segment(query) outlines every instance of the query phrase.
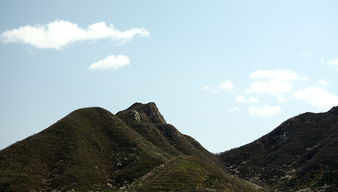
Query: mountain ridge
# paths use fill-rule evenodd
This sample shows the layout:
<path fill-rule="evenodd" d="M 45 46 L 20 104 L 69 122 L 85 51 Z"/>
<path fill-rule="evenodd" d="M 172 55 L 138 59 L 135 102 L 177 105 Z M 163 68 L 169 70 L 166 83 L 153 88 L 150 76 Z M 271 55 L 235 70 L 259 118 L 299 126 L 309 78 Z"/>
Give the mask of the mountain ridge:
<path fill-rule="evenodd" d="M 211 153 L 206 150 L 195 140 L 181 133 L 173 125 L 167 124 L 154 103 L 143 104 L 137 103 L 124 110 L 115 114 L 99 107 L 92 107 L 79 109 L 72 112 L 46 129 L 38 133 L 12 145 L 0 151 L 0 192 L 18 191 L 43 192 L 51 191 L 55 192 L 64 191 L 101 191 L 105 192 L 120 191 L 210 191 L 263 191 L 255 186 L 232 176 L 221 167 L 221 162 Z"/>
<path fill-rule="evenodd" d="M 167 123 L 154 102 L 145 104 L 135 103 L 126 109 L 114 114 L 100 107 L 88 107 L 75 110 L 46 129 L 23 140 L 15 143 L 0 151 L 0 192 L 22 191 L 37 192 L 58 192 L 91 191 L 114 192 L 118 191 L 141 192 L 164 191 L 205 192 L 244 192 L 265 191 L 284 192 L 288 191 L 301 192 L 310 192 L 314 191 L 331 192 L 338 190 L 338 107 L 334 107 L 325 113 L 304 113 L 286 120 L 271 132 L 246 145 L 217 154 L 211 153 L 193 138 L 180 132 L 172 125 Z"/>
<path fill-rule="evenodd" d="M 313 113 L 307 112 L 291 118 L 285 121 L 271 132 L 252 142 L 243 146 L 220 153 L 218 156 L 223 162 L 227 170 L 239 177 L 261 185 L 266 187 L 273 191 L 294 191 L 298 190 L 311 191 L 333 191 L 337 190 L 338 180 L 338 162 L 334 159 L 338 159 L 338 107 L 334 107 L 328 111 L 323 113 Z"/>

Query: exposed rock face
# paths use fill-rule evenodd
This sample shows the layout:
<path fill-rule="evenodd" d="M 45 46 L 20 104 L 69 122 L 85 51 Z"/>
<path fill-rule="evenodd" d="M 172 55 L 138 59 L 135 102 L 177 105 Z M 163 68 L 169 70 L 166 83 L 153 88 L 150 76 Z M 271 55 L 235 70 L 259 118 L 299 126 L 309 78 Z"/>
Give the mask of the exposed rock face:
<path fill-rule="evenodd" d="M 163 117 L 159 111 L 155 103 L 151 102 L 147 104 L 137 103 L 134 104 L 125 111 L 131 110 L 135 110 L 140 114 L 142 121 L 145 121 L 155 123 L 166 123 L 165 119 Z"/>
<path fill-rule="evenodd" d="M 171 125 L 167 124 L 163 124 L 165 125 L 160 125 L 156 127 L 162 132 L 162 134 L 166 137 L 172 139 L 176 139 L 181 136 L 181 135 L 177 129 Z"/>
<path fill-rule="evenodd" d="M 338 108 L 335 107 L 326 113 L 306 113 L 290 119 L 286 121 L 270 133 L 251 143 L 241 147 L 219 154 L 219 157 L 229 171 L 240 177 L 270 188 L 271 190 L 280 191 L 288 191 L 305 190 L 305 189 L 317 191 L 338 191 L 338 121 Z"/>
<path fill-rule="evenodd" d="M 141 121 L 141 117 L 139 113 L 135 110 L 129 110 L 128 113 L 129 117 L 133 118 L 132 119 L 137 121 Z"/>

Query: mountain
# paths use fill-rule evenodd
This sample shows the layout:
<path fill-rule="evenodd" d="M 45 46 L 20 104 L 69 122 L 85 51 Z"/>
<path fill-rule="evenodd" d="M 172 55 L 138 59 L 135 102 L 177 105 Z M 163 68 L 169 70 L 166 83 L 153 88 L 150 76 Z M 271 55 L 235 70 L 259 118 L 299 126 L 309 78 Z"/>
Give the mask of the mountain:
<path fill-rule="evenodd" d="M 167 124 L 154 103 L 143 104 L 137 102 L 129 108 L 114 115 L 107 110 L 97 107 L 79 109 L 71 113 L 43 131 L 14 144 L 0 151 L 0 192 L 21 192 L 100 191 L 104 192 L 123 191 L 181 191 L 240 192 L 265 191 L 258 186 L 233 176 L 224 169 L 222 164 L 216 156 L 205 149 L 195 140 L 191 137 L 180 133 L 173 125 Z"/>
<path fill-rule="evenodd" d="M 305 113 L 287 120 L 271 132 L 251 143 L 216 155 L 209 152 L 194 139 L 179 132 L 174 126 L 167 123 L 154 103 L 143 104 L 135 103 L 127 109 L 114 114 L 102 108 L 97 107 L 85 108 L 74 111 L 48 128 L 0 151 L 0 192 L 58 192 L 91 191 L 114 192 L 118 191 L 139 192 L 171 191 L 198 192 L 245 192 L 266 191 L 285 192 L 289 191 L 306 192 L 316 191 L 329 192 L 338 191 L 338 106 L 325 113 Z"/>
<path fill-rule="evenodd" d="M 241 147 L 218 154 L 219 159 L 221 159 L 227 170 L 239 177 L 265 187 L 270 191 L 296 191 L 300 192 L 323 191 L 338 191 L 338 107 L 334 107 L 329 111 L 325 113 L 305 113 L 290 119 L 283 123 L 271 132 L 251 143 Z"/>

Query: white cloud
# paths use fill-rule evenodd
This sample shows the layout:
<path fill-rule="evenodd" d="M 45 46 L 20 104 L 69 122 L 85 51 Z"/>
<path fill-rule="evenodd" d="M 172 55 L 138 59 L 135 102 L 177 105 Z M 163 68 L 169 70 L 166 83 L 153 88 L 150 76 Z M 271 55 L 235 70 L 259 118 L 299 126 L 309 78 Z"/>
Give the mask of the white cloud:
<path fill-rule="evenodd" d="M 338 58 L 333 59 L 329 60 L 325 60 L 324 58 L 320 57 L 318 61 L 321 63 L 319 64 L 325 65 L 338 66 Z"/>
<path fill-rule="evenodd" d="M 234 86 L 232 82 L 233 81 L 228 80 L 226 81 L 225 81 L 219 84 L 218 87 L 219 89 L 224 90 L 231 90 Z"/>
<path fill-rule="evenodd" d="M 207 85 L 202 88 L 203 91 L 209 92 L 213 94 L 216 94 L 220 92 L 221 91 L 229 91 L 233 89 L 234 87 L 234 83 L 233 85 L 232 81 L 228 80 L 226 81 L 225 81 L 215 86 L 211 86 Z"/>
<path fill-rule="evenodd" d="M 284 95 L 290 93 L 293 89 L 294 85 L 294 81 L 298 81 L 307 79 L 308 78 L 304 77 L 293 71 L 287 70 L 258 70 L 250 74 L 250 78 L 255 80 L 250 84 L 250 86 L 244 91 L 247 93 L 254 93 L 269 94 L 274 96 L 281 102 L 286 102 L 286 99 Z"/>
<path fill-rule="evenodd" d="M 240 96 L 237 96 L 235 101 L 238 103 L 258 103 L 259 101 L 257 98 L 253 97 L 247 98 L 242 95 L 238 95 Z"/>
<path fill-rule="evenodd" d="M 289 81 L 285 81 L 276 79 L 272 79 L 264 81 L 258 80 L 251 83 L 248 89 L 246 89 L 246 92 L 251 93 L 267 93 L 273 95 L 277 95 L 290 92 L 291 91 L 293 87 L 293 83 Z"/>
<path fill-rule="evenodd" d="M 105 22 L 99 22 L 91 25 L 86 29 L 79 27 L 76 23 L 72 23 L 68 21 L 57 20 L 52 22 L 45 25 L 38 25 L 30 26 L 32 25 L 23 26 L 18 28 L 5 31 L 0 35 L 0 39 L 4 42 L 9 43 L 22 43 L 31 45 L 38 48 L 46 48 L 61 49 L 68 44 L 73 43 L 79 41 L 91 40 L 95 40 L 109 38 L 115 41 L 120 42 L 125 42 L 130 40 L 136 36 L 143 36 L 141 37 L 149 36 L 149 32 L 147 30 L 139 28 L 134 28 L 124 31 L 116 30 L 113 25 L 107 26 Z"/>
<path fill-rule="evenodd" d="M 117 69 L 127 65 L 131 62 L 130 61 L 128 57 L 123 55 L 116 55 L 118 56 L 112 55 L 113 56 L 109 56 L 104 59 L 94 63 L 88 67 L 92 70 L 103 69 L 113 69 L 117 70 Z"/>
<path fill-rule="evenodd" d="M 334 95 L 319 87 L 313 86 L 303 89 L 299 90 L 293 95 L 294 97 L 295 98 L 303 101 L 313 106 L 325 109 L 328 109 L 334 106 L 337 106 L 338 104 L 338 96 Z"/>
<path fill-rule="evenodd" d="M 326 62 L 327 65 L 338 65 L 338 58 L 334 59 L 333 59 Z"/>
<path fill-rule="evenodd" d="M 323 86 L 327 86 L 330 84 L 324 79 L 320 79 L 316 82 L 320 85 Z"/>
<path fill-rule="evenodd" d="M 248 109 L 249 113 L 253 116 L 257 116 L 261 117 L 268 116 L 272 116 L 278 114 L 280 111 L 281 110 L 280 107 L 276 106 L 273 106 L 265 105 L 261 107 L 253 106 L 249 107 Z"/>
<path fill-rule="evenodd" d="M 211 90 L 212 88 L 208 85 L 206 85 L 202 87 L 202 90 L 207 92 Z"/>
<path fill-rule="evenodd" d="M 317 60 L 321 63 L 319 64 L 325 64 L 325 59 L 321 57 Z"/>

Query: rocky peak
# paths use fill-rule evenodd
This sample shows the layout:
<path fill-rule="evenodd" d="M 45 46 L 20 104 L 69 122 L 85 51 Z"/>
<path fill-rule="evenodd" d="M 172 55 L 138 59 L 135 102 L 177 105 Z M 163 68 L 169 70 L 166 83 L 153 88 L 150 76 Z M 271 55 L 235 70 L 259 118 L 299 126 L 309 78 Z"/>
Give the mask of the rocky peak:
<path fill-rule="evenodd" d="M 166 123 L 165 119 L 163 117 L 159 111 L 155 103 L 153 102 L 149 102 L 151 103 L 144 104 L 140 103 L 136 103 L 131 106 L 126 110 L 129 111 L 134 111 L 138 112 L 141 120 L 145 121 L 149 121 L 155 123 Z M 133 112 L 134 114 L 136 113 L 134 112 Z"/>
<path fill-rule="evenodd" d="M 141 121 L 141 118 L 139 113 L 135 110 L 128 110 L 126 114 L 131 118 L 134 120 L 139 121 Z"/>

